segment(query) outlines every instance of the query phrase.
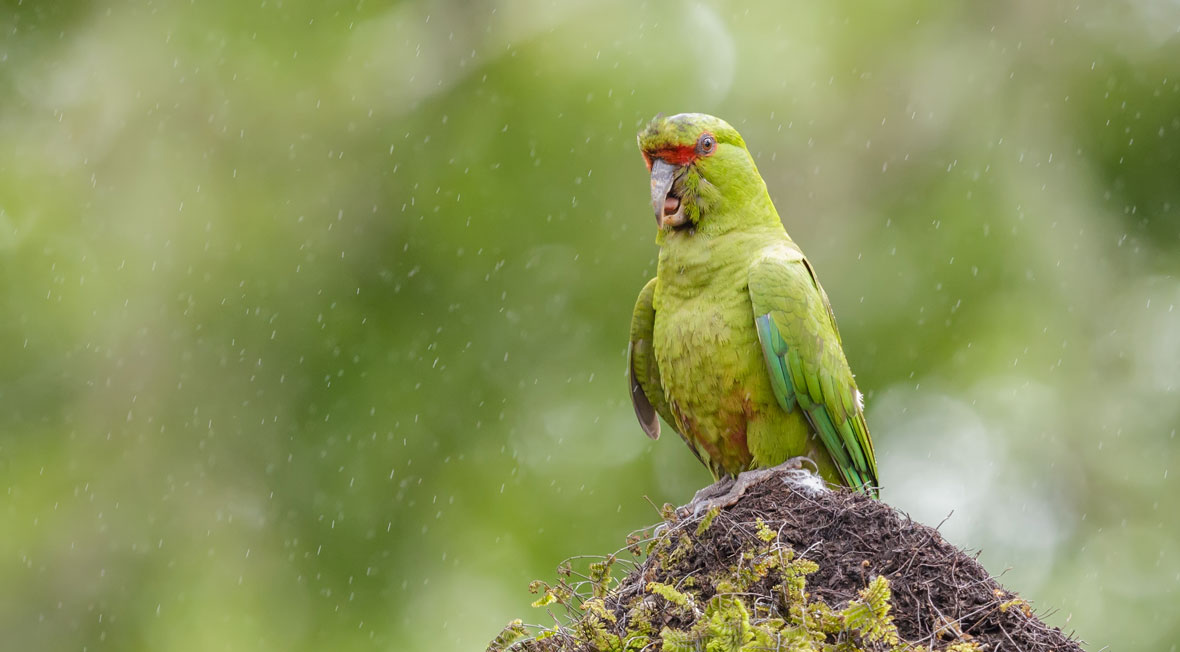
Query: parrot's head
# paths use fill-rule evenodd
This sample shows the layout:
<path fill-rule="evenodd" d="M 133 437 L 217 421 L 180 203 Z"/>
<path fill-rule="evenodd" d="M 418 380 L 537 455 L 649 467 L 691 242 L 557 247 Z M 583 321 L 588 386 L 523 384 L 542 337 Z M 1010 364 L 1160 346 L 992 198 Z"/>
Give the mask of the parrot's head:
<path fill-rule="evenodd" d="M 672 231 L 723 230 L 739 226 L 735 221 L 743 211 L 735 211 L 741 204 L 752 201 L 769 201 L 765 186 L 739 133 L 726 122 L 713 116 L 697 113 L 685 113 L 668 117 L 658 116 L 638 134 L 638 143 L 650 173 L 652 205 L 661 234 Z"/>

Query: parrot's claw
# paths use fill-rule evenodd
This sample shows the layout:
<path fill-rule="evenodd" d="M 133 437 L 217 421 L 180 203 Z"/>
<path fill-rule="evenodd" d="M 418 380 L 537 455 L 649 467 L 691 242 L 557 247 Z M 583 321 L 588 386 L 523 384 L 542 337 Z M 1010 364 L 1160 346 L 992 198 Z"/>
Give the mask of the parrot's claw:
<path fill-rule="evenodd" d="M 730 476 L 726 476 L 712 484 L 705 487 L 697 491 L 689 505 L 690 506 L 697 503 L 706 501 L 714 497 L 726 495 L 727 493 L 735 483 L 735 478 Z"/>
<path fill-rule="evenodd" d="M 815 468 L 815 462 L 806 457 L 794 457 L 777 466 L 741 472 L 736 478 L 727 477 L 698 491 L 691 502 L 677 510 L 682 516 L 691 516 L 696 517 L 715 508 L 720 509 L 733 506 L 742 498 L 747 490 L 755 485 L 786 472 L 805 472 L 805 465 Z"/>

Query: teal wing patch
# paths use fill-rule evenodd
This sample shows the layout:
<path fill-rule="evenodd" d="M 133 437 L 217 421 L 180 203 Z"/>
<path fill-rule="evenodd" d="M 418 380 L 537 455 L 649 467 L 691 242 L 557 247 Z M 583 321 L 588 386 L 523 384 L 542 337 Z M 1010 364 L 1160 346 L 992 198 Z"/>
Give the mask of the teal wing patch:
<path fill-rule="evenodd" d="M 755 318 L 755 322 L 764 357 L 774 394 L 783 411 L 792 412 L 797 403 L 793 386 L 790 377 L 787 359 L 789 347 L 773 323 L 769 314 L 765 314 Z"/>
<path fill-rule="evenodd" d="M 772 388 L 778 403 L 784 410 L 802 409 L 848 485 L 876 495 L 877 469 L 872 445 L 857 388 L 844 354 L 828 300 L 805 259 L 766 257 L 754 264 L 750 270 L 749 287 L 756 326 Z"/>

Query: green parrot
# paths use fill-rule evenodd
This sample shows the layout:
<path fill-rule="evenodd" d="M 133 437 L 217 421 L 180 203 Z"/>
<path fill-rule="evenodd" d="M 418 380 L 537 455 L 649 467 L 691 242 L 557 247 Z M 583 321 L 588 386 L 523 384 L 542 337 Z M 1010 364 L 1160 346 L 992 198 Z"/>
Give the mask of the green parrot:
<path fill-rule="evenodd" d="M 776 466 L 803 456 L 813 461 L 822 479 L 876 495 L 877 471 L 873 448 L 863 412 L 863 400 L 846 360 L 830 303 L 806 257 L 787 234 L 741 136 L 731 125 L 711 115 L 690 113 L 656 118 L 638 134 L 638 143 L 650 172 L 651 198 L 658 228 L 656 243 L 660 246 L 657 275 L 642 288 L 635 306 L 630 329 L 629 372 L 632 403 L 644 432 L 654 440 L 661 433 L 658 415 L 678 433 L 717 480 L 731 478 L 750 470 Z"/>

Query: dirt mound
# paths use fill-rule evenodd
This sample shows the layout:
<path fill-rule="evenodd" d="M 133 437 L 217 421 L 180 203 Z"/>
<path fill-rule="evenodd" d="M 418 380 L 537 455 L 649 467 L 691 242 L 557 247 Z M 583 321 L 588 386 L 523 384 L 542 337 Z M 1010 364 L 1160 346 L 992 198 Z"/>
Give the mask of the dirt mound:
<path fill-rule="evenodd" d="M 997 652 L 1082 650 L 1075 640 L 1037 619 L 1028 603 L 1003 588 L 971 557 L 945 541 L 935 529 L 916 523 L 885 504 L 853 492 L 817 489 L 813 480 L 790 470 L 752 487 L 733 507 L 683 519 L 666 509 L 666 522 L 637 535 L 629 548 L 590 564 L 585 573 L 563 564 L 557 584 L 533 583 L 539 605 L 565 607 L 567 624 L 550 629 L 529 629 L 514 620 L 488 650 L 701 650 L 820 649 L 835 643 L 843 650 L 917 649 Z M 642 562 L 627 562 L 627 552 L 647 552 Z M 622 580 L 612 580 L 612 569 L 631 568 Z"/>

